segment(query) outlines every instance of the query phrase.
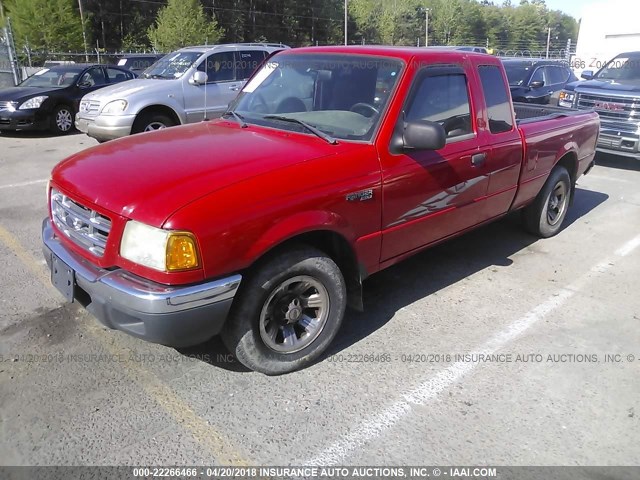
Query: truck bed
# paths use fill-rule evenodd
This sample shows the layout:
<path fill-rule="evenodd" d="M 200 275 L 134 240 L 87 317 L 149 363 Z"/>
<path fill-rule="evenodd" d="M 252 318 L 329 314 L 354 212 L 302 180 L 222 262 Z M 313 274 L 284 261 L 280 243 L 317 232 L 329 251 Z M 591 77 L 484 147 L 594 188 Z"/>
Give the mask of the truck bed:
<path fill-rule="evenodd" d="M 537 105 L 525 103 L 515 102 L 513 103 L 517 124 L 520 125 L 545 120 L 576 115 L 584 112 L 577 109 L 571 109 L 562 107 L 546 105 Z"/>

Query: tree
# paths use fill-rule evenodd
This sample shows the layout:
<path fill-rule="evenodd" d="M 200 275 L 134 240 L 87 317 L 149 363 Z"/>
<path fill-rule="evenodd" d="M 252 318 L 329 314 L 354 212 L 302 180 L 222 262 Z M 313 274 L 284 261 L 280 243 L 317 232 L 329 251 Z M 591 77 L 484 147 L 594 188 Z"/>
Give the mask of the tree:
<path fill-rule="evenodd" d="M 222 29 L 218 27 L 215 17 L 208 18 L 198 0 L 168 0 L 167 6 L 161 9 L 158 14 L 155 25 L 151 26 L 148 31 L 148 37 L 155 49 L 159 51 L 169 51 L 190 45 L 209 44 L 214 44 L 218 42 L 224 33 Z"/>
<path fill-rule="evenodd" d="M 20 49 L 27 44 L 33 50 L 50 51 L 79 51 L 83 49 L 82 26 L 76 0 L 12 0 L 4 4 L 7 10 L 6 15 L 11 18 L 17 48 Z"/>

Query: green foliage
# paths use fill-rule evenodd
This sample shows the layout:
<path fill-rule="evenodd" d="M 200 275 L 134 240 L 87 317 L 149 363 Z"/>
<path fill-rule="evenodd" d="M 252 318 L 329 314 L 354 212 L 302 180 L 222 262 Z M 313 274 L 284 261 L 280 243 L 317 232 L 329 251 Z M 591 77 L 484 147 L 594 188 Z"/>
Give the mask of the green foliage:
<path fill-rule="evenodd" d="M 227 42 L 281 42 L 292 46 L 338 44 L 344 42 L 344 0 L 82 0 L 91 48 L 98 39 L 100 46 L 109 50 L 147 50 L 153 47 L 160 51 L 167 51 L 186 45 Z M 558 11 L 549 10 L 543 0 L 348 0 L 348 22 L 349 43 L 412 45 L 424 45 L 425 21 L 425 8 L 429 8 L 429 45 L 487 45 L 498 52 L 515 51 L 527 54 L 544 51 L 547 38 L 547 29 L 551 27 L 551 50 L 565 49 L 568 37 L 576 41 L 578 25 L 575 19 Z M 78 16 L 78 0 L 2 0 L 13 21 L 17 45 L 20 49 L 27 38 L 32 47 L 51 50 L 82 51 L 81 25 Z"/>
<path fill-rule="evenodd" d="M 5 3 L 6 14 L 11 20 L 16 46 L 19 49 L 28 44 L 32 50 L 60 51 L 83 51 L 82 27 L 76 0 L 11 0 Z"/>
<path fill-rule="evenodd" d="M 223 30 L 218 27 L 215 17 L 208 18 L 205 14 L 201 5 L 198 0 L 168 0 L 168 4 L 158 12 L 156 23 L 148 29 L 148 37 L 154 48 L 159 51 L 170 51 L 184 46 L 217 43 L 222 36 Z"/>

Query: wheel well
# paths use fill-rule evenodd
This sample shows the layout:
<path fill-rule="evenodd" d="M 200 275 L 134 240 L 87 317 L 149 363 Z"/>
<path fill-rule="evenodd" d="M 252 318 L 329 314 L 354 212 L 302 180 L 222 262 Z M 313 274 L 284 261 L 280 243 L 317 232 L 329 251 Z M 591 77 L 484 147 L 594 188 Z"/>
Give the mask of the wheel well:
<path fill-rule="evenodd" d="M 162 105 L 150 105 L 141 110 L 136 116 L 134 123 L 134 129 L 137 122 L 143 115 L 151 113 L 160 113 L 166 115 L 174 121 L 176 125 L 180 125 L 181 123 L 180 119 L 173 109 L 169 107 Z"/>
<path fill-rule="evenodd" d="M 338 265 L 345 279 L 347 291 L 348 305 L 356 310 L 363 311 L 362 279 L 367 275 L 362 272 L 357 260 L 357 256 L 348 241 L 341 235 L 332 231 L 323 230 L 319 231 L 310 232 L 293 237 L 271 249 L 258 260 L 259 263 L 264 259 L 283 252 L 289 247 L 296 244 L 302 244 L 313 247 L 325 253 Z"/>
<path fill-rule="evenodd" d="M 556 165 L 560 165 L 564 167 L 568 171 L 571 181 L 571 192 L 570 205 L 573 204 L 575 190 L 576 186 L 578 165 L 577 156 L 574 152 L 568 152 L 558 161 Z"/>

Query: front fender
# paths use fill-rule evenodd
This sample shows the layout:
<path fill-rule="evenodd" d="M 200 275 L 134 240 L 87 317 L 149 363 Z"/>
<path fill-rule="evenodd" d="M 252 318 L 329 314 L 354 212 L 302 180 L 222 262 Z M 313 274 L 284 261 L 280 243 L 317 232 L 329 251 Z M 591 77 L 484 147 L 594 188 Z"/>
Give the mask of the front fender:
<path fill-rule="evenodd" d="M 250 265 L 276 247 L 298 236 L 313 232 L 328 231 L 338 234 L 345 238 L 350 245 L 354 245 L 355 235 L 347 221 L 339 215 L 333 212 L 316 210 L 312 211 L 299 212 L 280 220 L 262 234 L 251 246 L 246 252 L 243 263 Z"/>

